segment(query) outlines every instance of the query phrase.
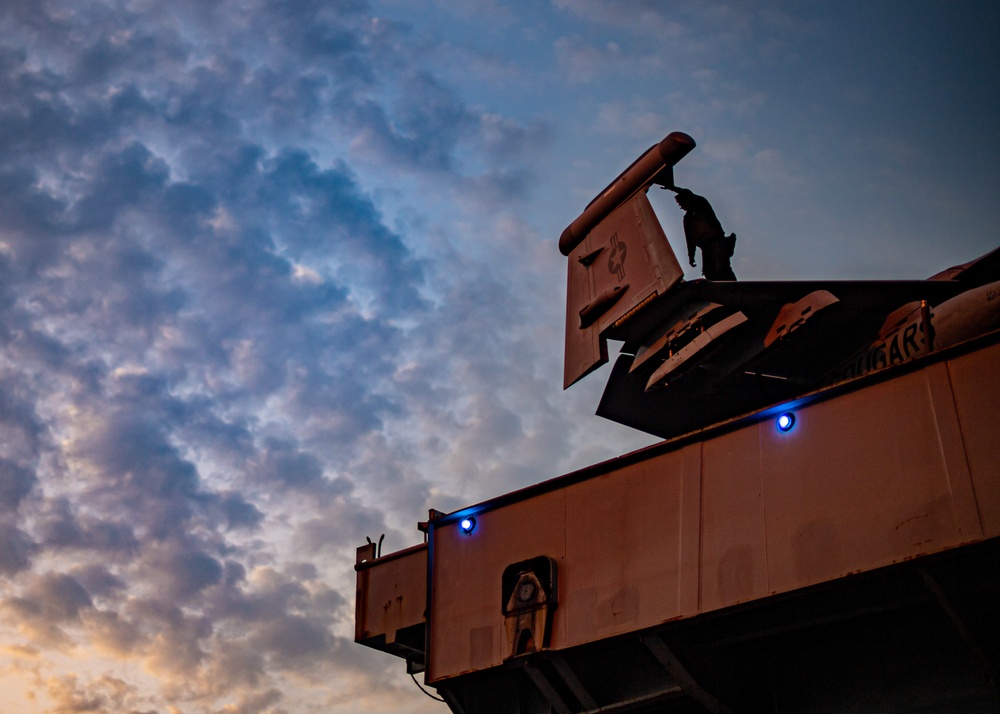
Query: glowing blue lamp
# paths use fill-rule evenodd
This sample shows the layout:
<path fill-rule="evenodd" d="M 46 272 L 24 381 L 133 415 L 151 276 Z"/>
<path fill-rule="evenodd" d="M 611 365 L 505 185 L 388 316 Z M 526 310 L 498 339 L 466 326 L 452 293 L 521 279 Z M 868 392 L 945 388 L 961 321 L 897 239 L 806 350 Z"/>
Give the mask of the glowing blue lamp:
<path fill-rule="evenodd" d="M 785 433 L 791 430 L 795 424 L 795 417 L 793 413 L 789 412 L 785 412 L 778 416 L 776 421 L 776 425 L 779 431 Z"/>

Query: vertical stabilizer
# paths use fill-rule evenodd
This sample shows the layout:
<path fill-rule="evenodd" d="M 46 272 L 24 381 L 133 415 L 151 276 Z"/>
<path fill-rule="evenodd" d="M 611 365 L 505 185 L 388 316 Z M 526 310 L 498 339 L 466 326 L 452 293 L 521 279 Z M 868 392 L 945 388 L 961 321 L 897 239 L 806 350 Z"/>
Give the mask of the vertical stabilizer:
<path fill-rule="evenodd" d="M 567 308 L 564 373 L 564 389 L 607 361 L 607 346 L 604 331 L 680 281 L 684 274 L 645 195 L 651 185 L 673 186 L 673 166 L 695 147 L 694 139 L 680 132 L 674 132 L 649 149 L 605 188 L 563 232 L 559 240 L 560 251 L 568 257 Z"/>
<path fill-rule="evenodd" d="M 640 191 L 613 211 L 587 234 L 586 238 L 571 251 L 568 258 L 567 305 L 564 375 L 564 389 L 607 361 L 607 346 L 603 331 L 628 315 L 658 294 L 662 294 L 682 278 L 683 271 L 670 246 L 644 191 Z"/>

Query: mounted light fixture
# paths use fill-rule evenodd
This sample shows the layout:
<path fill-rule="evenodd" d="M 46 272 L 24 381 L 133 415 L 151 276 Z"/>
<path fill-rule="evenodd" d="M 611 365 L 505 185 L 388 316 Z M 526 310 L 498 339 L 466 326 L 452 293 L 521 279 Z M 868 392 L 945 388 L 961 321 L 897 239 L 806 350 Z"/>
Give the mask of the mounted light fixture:
<path fill-rule="evenodd" d="M 785 412 L 778 416 L 776 421 L 776 425 L 779 431 L 785 433 L 790 431 L 794 427 L 796 419 L 794 414 L 790 412 Z"/>
<path fill-rule="evenodd" d="M 459 526 L 463 534 L 468 535 L 475 531 L 477 524 L 475 517 L 471 516 L 467 516 L 460 521 Z"/>

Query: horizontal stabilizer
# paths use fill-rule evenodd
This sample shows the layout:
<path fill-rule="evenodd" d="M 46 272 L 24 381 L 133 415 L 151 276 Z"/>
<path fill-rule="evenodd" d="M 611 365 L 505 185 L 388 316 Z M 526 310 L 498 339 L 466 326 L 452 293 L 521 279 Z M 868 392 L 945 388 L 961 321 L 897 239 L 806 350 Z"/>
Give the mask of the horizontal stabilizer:
<path fill-rule="evenodd" d="M 715 324 L 698 335 L 682 349 L 668 358 L 660 367 L 655 370 L 647 382 L 645 392 L 663 384 L 682 367 L 688 365 L 696 356 L 700 358 L 711 344 L 734 328 L 746 322 L 748 318 L 741 312 L 736 312 Z"/>

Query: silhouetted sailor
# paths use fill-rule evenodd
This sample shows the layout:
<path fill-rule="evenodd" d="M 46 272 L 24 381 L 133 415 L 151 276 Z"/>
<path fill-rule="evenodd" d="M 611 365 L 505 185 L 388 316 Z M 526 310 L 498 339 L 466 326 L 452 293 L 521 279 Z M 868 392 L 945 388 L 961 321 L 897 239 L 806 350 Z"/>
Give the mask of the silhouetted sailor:
<path fill-rule="evenodd" d="M 696 268 L 695 257 L 696 247 L 702 250 L 703 269 L 702 273 L 706 279 L 716 281 L 735 281 L 736 277 L 730 265 L 730 260 L 734 252 L 736 238 L 735 234 L 726 235 L 709 201 L 685 188 L 674 187 L 676 203 L 685 211 L 683 223 L 690 265 Z"/>

